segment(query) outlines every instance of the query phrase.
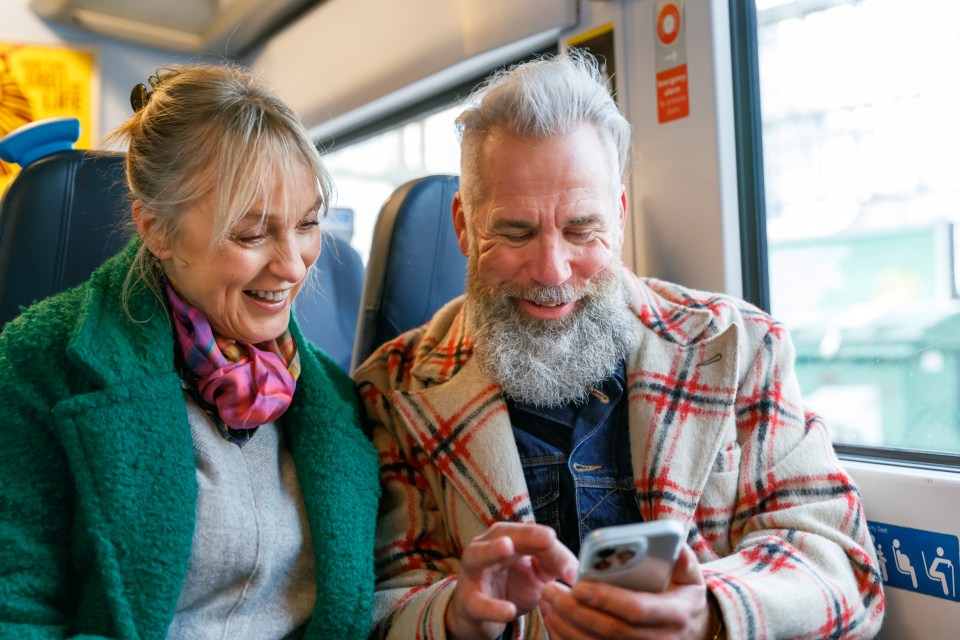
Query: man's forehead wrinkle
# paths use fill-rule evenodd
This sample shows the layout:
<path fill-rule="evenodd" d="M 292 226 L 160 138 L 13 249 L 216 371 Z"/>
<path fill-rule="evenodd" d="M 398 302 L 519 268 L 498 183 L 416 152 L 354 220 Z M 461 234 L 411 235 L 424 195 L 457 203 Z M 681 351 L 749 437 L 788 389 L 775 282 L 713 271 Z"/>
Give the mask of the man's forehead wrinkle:
<path fill-rule="evenodd" d="M 596 184 L 565 187 L 557 187 L 553 189 L 536 192 L 531 189 L 520 192 L 491 194 L 489 188 L 486 193 L 481 193 L 481 203 L 486 202 L 494 211 L 506 208 L 520 208 L 524 207 L 539 208 L 546 206 L 567 207 L 575 206 L 583 202 L 600 202 L 605 200 L 603 192 L 605 185 Z M 501 187 L 506 182 L 500 182 Z"/>

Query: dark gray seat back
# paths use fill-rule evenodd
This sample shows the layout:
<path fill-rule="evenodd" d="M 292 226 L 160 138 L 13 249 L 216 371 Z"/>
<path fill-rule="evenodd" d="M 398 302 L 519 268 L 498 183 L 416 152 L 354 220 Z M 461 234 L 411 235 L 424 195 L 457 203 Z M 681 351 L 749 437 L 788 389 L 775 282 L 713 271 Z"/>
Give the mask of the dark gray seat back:
<path fill-rule="evenodd" d="M 408 182 L 397 189 L 382 207 L 375 228 L 364 284 L 361 309 L 352 365 L 357 367 L 380 345 L 406 331 L 425 323 L 443 304 L 463 293 L 466 273 L 466 259 L 460 250 L 452 220 L 451 205 L 459 186 L 458 176 L 434 175 Z"/>
<path fill-rule="evenodd" d="M 23 168 L 10 185 L 0 201 L 0 327 L 17 315 L 21 307 L 83 282 L 97 266 L 124 246 L 128 237 L 120 227 L 129 215 L 128 190 L 124 181 L 124 154 L 66 150 L 41 158 Z"/>

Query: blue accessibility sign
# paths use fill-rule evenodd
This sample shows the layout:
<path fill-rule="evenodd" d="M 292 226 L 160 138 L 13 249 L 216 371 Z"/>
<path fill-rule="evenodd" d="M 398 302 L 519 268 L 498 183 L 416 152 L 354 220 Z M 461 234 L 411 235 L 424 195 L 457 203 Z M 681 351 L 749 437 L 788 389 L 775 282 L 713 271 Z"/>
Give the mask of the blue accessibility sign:
<path fill-rule="evenodd" d="M 956 573 L 960 563 L 960 541 L 956 535 L 933 532 L 870 521 L 867 526 L 874 542 L 884 585 L 904 589 L 958 602 Z"/>

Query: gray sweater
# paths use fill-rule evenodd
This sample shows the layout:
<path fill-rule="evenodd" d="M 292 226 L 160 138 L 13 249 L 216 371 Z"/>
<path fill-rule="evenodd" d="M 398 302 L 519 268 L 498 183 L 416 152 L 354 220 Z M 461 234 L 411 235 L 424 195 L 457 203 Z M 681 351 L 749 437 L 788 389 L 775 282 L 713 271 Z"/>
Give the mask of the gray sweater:
<path fill-rule="evenodd" d="M 185 394 L 196 459 L 196 471 L 199 488 L 196 523 L 189 567 L 168 638 L 185 640 L 243 638 L 270 640 L 300 637 L 312 611 L 316 595 L 313 552 L 304 505 L 290 448 L 282 428 L 275 422 L 262 425 L 242 448 L 220 436 L 210 418 Z"/>

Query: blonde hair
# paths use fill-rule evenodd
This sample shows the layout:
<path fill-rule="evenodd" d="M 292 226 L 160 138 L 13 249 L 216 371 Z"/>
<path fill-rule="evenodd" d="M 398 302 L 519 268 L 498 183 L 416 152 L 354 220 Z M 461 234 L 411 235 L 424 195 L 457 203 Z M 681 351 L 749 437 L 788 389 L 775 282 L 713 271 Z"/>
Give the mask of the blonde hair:
<path fill-rule="evenodd" d="M 128 142 L 126 177 L 132 199 L 155 216 L 159 233 L 173 241 L 181 229 L 184 213 L 204 199 L 214 197 L 214 242 L 224 242 L 230 229 L 247 214 L 258 200 L 264 200 L 278 180 L 286 203 L 290 197 L 283 185 L 286 176 L 297 175 L 300 166 L 316 178 L 321 217 L 327 213 L 333 186 L 318 151 L 297 114 L 259 78 L 236 64 L 212 65 L 180 65 L 158 70 L 148 102 L 136 114 L 109 135 L 107 140 Z M 124 284 L 124 308 L 134 288 L 140 281 L 159 294 L 155 258 L 144 242 L 139 248 Z"/>

